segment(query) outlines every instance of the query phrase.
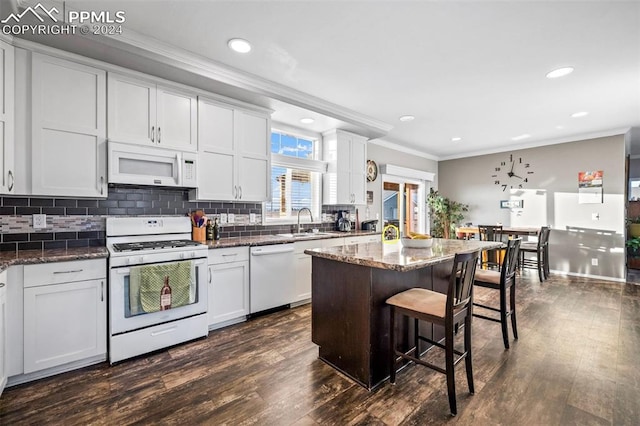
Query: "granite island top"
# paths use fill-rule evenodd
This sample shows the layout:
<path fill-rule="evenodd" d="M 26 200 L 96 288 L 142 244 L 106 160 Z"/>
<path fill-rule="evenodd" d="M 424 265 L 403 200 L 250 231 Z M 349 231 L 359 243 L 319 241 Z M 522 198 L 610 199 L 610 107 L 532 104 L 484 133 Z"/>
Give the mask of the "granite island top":
<path fill-rule="evenodd" d="M 458 240 L 434 238 L 432 248 L 411 248 L 403 247 L 402 242 L 386 243 L 374 243 L 358 244 L 325 248 L 318 248 L 305 250 L 306 254 L 335 261 L 376 268 L 393 270 L 401 272 L 409 271 L 444 262 L 453 259 L 456 253 L 463 253 L 502 247 L 503 243 L 497 242 L 470 240 Z"/>
<path fill-rule="evenodd" d="M 78 260 L 102 258 L 108 258 L 108 252 L 106 247 L 84 247 L 80 248 L 57 249 L 35 250 L 27 250 L 0 252 L 0 273 L 12 265 L 41 264 L 45 263 Z"/>

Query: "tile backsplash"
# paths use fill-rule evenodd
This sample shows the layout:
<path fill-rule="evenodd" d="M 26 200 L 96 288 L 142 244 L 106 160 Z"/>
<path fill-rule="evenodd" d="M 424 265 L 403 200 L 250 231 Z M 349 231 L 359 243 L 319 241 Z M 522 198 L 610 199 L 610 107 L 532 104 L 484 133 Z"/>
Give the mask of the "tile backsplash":
<path fill-rule="evenodd" d="M 107 216 L 168 216 L 185 215 L 196 209 L 203 209 L 209 217 L 218 217 L 222 213 L 234 213 L 235 223 L 222 226 L 221 237 L 264 235 L 291 231 L 291 225 L 262 225 L 262 207 L 260 203 L 220 202 L 193 202 L 188 200 L 188 191 L 183 189 L 120 185 L 110 185 L 108 199 L 91 199 L 51 198 L 20 196 L 0 196 L 0 251 L 101 246 L 105 244 L 105 220 Z M 47 227 L 43 229 L 33 229 L 32 214 L 47 214 Z M 323 212 L 332 215 L 338 210 L 355 210 L 348 206 L 323 206 Z M 325 231 L 333 229 L 333 220 L 320 225 L 321 230 Z M 256 223 L 249 223 L 250 214 L 256 214 Z"/>

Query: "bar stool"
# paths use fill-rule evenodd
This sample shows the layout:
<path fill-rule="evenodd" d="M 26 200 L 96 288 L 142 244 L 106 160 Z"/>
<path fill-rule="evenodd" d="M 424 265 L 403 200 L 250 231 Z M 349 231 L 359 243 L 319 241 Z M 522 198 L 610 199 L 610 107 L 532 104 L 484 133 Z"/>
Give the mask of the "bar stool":
<path fill-rule="evenodd" d="M 516 319 L 516 306 L 515 302 L 516 282 L 516 271 L 518 263 L 519 250 L 522 241 L 520 238 L 507 241 L 506 253 L 500 271 L 477 269 L 475 276 L 474 285 L 481 287 L 499 290 L 499 294 L 500 304 L 499 308 L 474 302 L 473 306 L 500 313 L 499 319 L 474 312 L 472 316 L 495 322 L 500 322 L 502 327 L 502 332 L 505 349 L 509 349 L 509 343 L 507 317 L 511 316 L 511 322 L 514 339 L 518 339 Z M 507 308 L 507 288 L 509 291 L 509 308 Z"/>
<path fill-rule="evenodd" d="M 390 305 L 390 383 L 395 384 L 397 362 L 404 359 L 428 367 L 446 375 L 450 409 L 453 416 L 457 415 L 454 368 L 461 360 L 465 360 L 467 380 L 470 394 L 474 393 L 472 366 L 471 332 L 473 287 L 474 276 L 479 256 L 478 252 L 456 254 L 453 263 L 452 273 L 449 277 L 447 295 L 422 288 L 413 288 L 397 294 L 387 299 L 386 303 Z M 396 313 L 414 319 L 414 341 L 415 347 L 406 352 L 398 351 L 395 336 L 395 319 Z M 445 368 L 430 363 L 420 359 L 419 341 L 424 341 L 445 350 Z M 443 326 L 445 330 L 444 345 L 419 334 L 419 320 Z M 464 351 L 459 351 L 454 348 L 454 329 L 456 325 L 464 322 Z"/>
<path fill-rule="evenodd" d="M 542 282 L 549 277 L 549 263 L 548 265 L 549 250 L 548 245 L 550 232 L 550 228 L 545 226 L 541 228 L 537 243 L 533 242 L 522 242 L 520 249 L 520 268 L 528 268 L 537 269 L 540 282 Z M 535 258 L 529 258 L 525 256 L 527 254 L 536 254 Z"/>
<path fill-rule="evenodd" d="M 494 241 L 502 242 L 503 229 L 502 225 L 478 225 L 478 233 L 480 241 Z M 484 268 L 500 267 L 502 249 L 491 249 L 483 252 L 482 257 L 481 266 Z"/>

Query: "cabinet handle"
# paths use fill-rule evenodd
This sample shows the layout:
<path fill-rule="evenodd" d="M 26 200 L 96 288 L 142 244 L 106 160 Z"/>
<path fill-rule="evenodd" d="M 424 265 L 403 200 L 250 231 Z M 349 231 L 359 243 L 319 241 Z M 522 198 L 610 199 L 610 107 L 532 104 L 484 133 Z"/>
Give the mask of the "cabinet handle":
<path fill-rule="evenodd" d="M 54 271 L 53 274 L 61 274 L 74 273 L 78 273 L 83 271 L 83 269 L 79 269 L 77 270 L 58 271 Z"/>
<path fill-rule="evenodd" d="M 104 300 L 104 281 L 101 281 L 101 302 L 105 301 Z"/>
<path fill-rule="evenodd" d="M 0 288 L 1 288 L 5 287 L 5 283 L 0 283 Z"/>
<path fill-rule="evenodd" d="M 10 193 L 13 189 L 15 181 L 13 173 L 10 169 L 8 172 L 8 176 L 11 180 L 11 182 L 9 186 L 8 185 L 8 190 Z"/>
<path fill-rule="evenodd" d="M 151 138 L 152 142 L 155 142 L 155 126 L 152 126 L 151 129 Z"/>
<path fill-rule="evenodd" d="M 103 195 L 104 193 L 104 178 L 102 175 L 100 178 L 100 194 Z"/>
<path fill-rule="evenodd" d="M 243 187 L 239 186 L 239 197 L 237 198 L 242 199 L 242 188 Z"/>
<path fill-rule="evenodd" d="M 162 128 L 158 127 L 158 133 L 157 135 L 158 143 L 162 142 L 161 141 L 161 129 Z"/>
<path fill-rule="evenodd" d="M 238 187 L 236 184 L 234 187 L 234 199 L 237 199 L 238 197 Z"/>
<path fill-rule="evenodd" d="M 210 267 L 209 269 L 209 281 L 208 281 L 210 285 L 212 282 L 212 272 Z"/>

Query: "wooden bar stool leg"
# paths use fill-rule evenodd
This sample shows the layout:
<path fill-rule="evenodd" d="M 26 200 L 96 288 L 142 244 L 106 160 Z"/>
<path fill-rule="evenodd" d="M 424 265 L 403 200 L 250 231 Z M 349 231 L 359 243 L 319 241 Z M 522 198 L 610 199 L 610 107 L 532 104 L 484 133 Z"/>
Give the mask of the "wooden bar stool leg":
<path fill-rule="evenodd" d="M 510 287 L 510 311 L 512 327 L 514 339 L 518 339 L 516 320 L 516 300 L 515 295 L 516 289 L 515 280 Z"/>
<path fill-rule="evenodd" d="M 451 413 L 455 417 L 457 414 L 457 409 L 455 387 L 454 355 L 454 328 L 451 319 L 447 319 L 445 326 L 445 360 L 448 395 Z"/>
<path fill-rule="evenodd" d="M 472 354 L 471 335 L 472 329 L 471 324 L 472 316 L 470 313 L 465 320 L 464 343 L 464 350 L 467 354 L 465 358 L 465 366 L 469 392 L 474 395 L 473 369 L 472 362 Z"/>
<path fill-rule="evenodd" d="M 390 383 L 394 385 L 396 380 L 396 376 L 395 359 L 396 359 L 395 352 L 395 310 L 394 306 L 390 306 L 390 334 L 389 338 L 390 342 L 390 354 L 389 358 L 390 378 Z"/>
<path fill-rule="evenodd" d="M 508 325 L 507 322 L 507 301 L 506 288 L 502 287 L 500 290 L 500 296 L 499 294 L 500 302 L 500 319 L 502 331 L 503 340 L 505 349 L 509 349 Z"/>

